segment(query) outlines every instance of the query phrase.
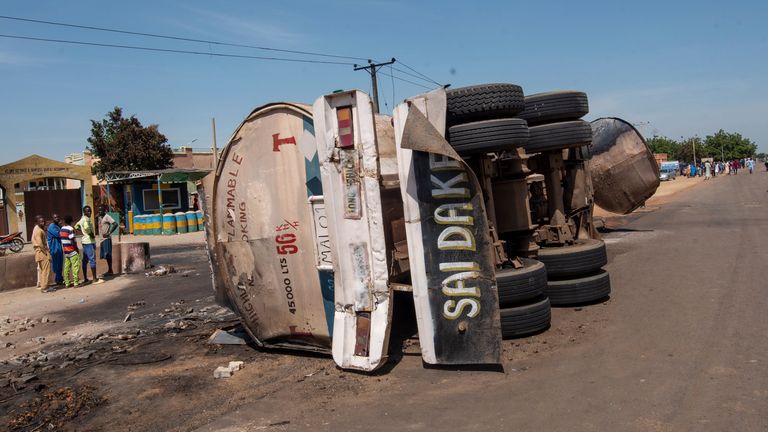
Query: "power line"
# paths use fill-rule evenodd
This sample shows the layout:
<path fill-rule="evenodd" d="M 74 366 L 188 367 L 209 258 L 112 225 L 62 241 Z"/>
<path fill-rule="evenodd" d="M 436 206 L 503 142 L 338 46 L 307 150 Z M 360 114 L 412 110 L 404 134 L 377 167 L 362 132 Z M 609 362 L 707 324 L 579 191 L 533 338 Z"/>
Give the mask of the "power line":
<path fill-rule="evenodd" d="M 31 37 L 14 35 L 0 34 L 0 37 L 4 38 L 48 42 L 79 45 L 114 48 L 137 50 L 157 52 L 187 54 L 209 56 L 238 58 L 249 59 L 277 61 L 304 63 L 343 65 L 347 66 L 354 65 L 354 63 L 335 61 L 300 59 L 260 56 L 243 55 L 195 51 L 170 49 L 125 45 L 100 43 L 68 40 L 43 38 Z"/>
<path fill-rule="evenodd" d="M 10 20 L 65 27 L 115 33 L 164 39 L 233 47 L 254 49 L 302 55 L 355 60 L 366 60 L 366 58 L 331 54 L 307 51 L 282 49 L 255 45 L 231 43 L 227 42 L 174 36 L 101 27 L 26 18 L 0 15 L 0 19 Z M 19 37 L 14 38 L 43 41 L 98 46 L 165 52 L 174 52 L 201 55 L 201 53 L 196 51 L 168 50 L 156 48 L 137 47 L 108 44 L 101 44 L 51 39 Z M 416 74 L 394 67 L 390 69 L 405 75 L 440 86 L 441 84 L 410 66 L 400 61 L 405 67 Z M 279 58 L 225 54 L 216 54 L 209 52 L 208 55 L 214 55 L 224 57 L 233 57 L 283 61 L 312 62 L 308 60 L 296 60 Z M 336 64 L 350 64 L 318 61 L 315 63 Z M 10 34 L 2 37 L 12 37 Z M 415 84 L 407 80 L 403 81 Z"/>
<path fill-rule="evenodd" d="M 433 83 L 439 86 L 444 86 L 431 78 L 420 72 L 419 72 L 413 68 L 401 61 L 399 61 L 399 63 L 406 67 L 406 68 L 419 75 L 424 79 Z M 405 72 L 403 71 L 399 71 L 403 73 Z"/>
<path fill-rule="evenodd" d="M 432 90 L 433 89 L 429 87 L 409 80 L 396 76 L 392 74 L 387 74 L 386 72 L 382 71 L 380 72 L 386 76 L 389 76 L 394 79 L 408 83 L 428 90 Z"/>
<path fill-rule="evenodd" d="M 198 39 L 156 34 L 100 27 L 73 24 L 51 21 L 40 20 L 0 15 L 0 18 L 4 19 L 50 25 L 91 30 L 124 34 L 191 42 L 202 43 L 243 48 L 247 48 L 286 53 L 344 59 L 357 60 L 366 60 L 365 58 L 330 54 L 307 51 L 290 50 L 244 44 L 240 44 L 209 40 Z"/>

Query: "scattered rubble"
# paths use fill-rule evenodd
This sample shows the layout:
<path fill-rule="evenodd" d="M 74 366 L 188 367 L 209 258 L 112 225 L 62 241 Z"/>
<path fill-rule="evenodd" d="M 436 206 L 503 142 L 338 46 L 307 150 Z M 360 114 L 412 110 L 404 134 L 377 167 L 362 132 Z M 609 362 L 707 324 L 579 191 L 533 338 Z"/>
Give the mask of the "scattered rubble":
<path fill-rule="evenodd" d="M 230 361 L 228 366 L 223 366 L 217 367 L 214 371 L 214 379 L 225 378 L 232 376 L 234 372 L 241 370 L 244 366 L 244 361 Z"/>
<path fill-rule="evenodd" d="M 149 272 L 144 273 L 148 277 L 158 276 L 162 276 L 173 273 L 176 273 L 176 269 L 171 265 L 161 265 L 156 268 L 156 269 Z"/>
<path fill-rule="evenodd" d="M 210 344 L 229 345 L 246 345 L 246 340 L 238 336 L 222 329 L 218 329 L 209 337 L 208 341 Z"/>

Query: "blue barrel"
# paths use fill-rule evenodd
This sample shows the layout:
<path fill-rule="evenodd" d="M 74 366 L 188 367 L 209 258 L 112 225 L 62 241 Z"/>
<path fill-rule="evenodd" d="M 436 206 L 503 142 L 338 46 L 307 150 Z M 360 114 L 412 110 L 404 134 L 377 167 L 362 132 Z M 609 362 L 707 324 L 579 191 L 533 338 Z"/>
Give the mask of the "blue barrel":
<path fill-rule="evenodd" d="M 174 216 L 176 223 L 176 230 L 179 234 L 188 232 L 188 226 L 185 213 L 183 212 L 178 212 L 174 214 Z"/>
<path fill-rule="evenodd" d="M 176 223 L 176 219 L 174 213 L 162 214 L 162 235 L 172 235 L 177 233 Z"/>
<path fill-rule="evenodd" d="M 205 229 L 203 212 L 199 210 L 196 212 L 198 229 L 200 231 L 204 231 Z"/>
<path fill-rule="evenodd" d="M 132 231 L 134 235 L 144 235 L 144 231 L 145 227 L 144 226 L 146 218 L 142 215 L 134 215 L 131 220 L 131 225 Z"/>
<path fill-rule="evenodd" d="M 161 234 L 162 230 L 162 216 L 159 214 L 152 214 L 147 216 L 147 222 L 145 225 L 146 229 L 145 232 L 150 235 L 157 235 Z"/>
<path fill-rule="evenodd" d="M 190 232 L 194 232 L 198 231 L 197 214 L 193 211 L 187 211 L 185 214 L 185 218 L 187 222 L 187 231 Z"/>

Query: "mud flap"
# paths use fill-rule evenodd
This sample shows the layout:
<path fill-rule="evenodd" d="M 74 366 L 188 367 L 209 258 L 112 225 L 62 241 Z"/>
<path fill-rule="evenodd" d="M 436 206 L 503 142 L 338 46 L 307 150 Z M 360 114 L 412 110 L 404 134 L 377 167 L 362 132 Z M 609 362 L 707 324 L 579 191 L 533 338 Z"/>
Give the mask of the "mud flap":
<path fill-rule="evenodd" d="M 401 191 L 403 198 L 414 301 L 423 360 L 430 364 L 454 365 L 463 364 L 499 364 L 501 332 L 493 253 L 482 193 L 476 176 L 444 138 L 446 107 L 445 90 L 439 89 L 414 98 L 395 107 L 394 118 Z"/>
<path fill-rule="evenodd" d="M 334 360 L 341 368 L 372 371 L 385 364 L 391 320 L 390 293 L 379 181 L 379 171 L 375 124 L 370 97 L 361 91 L 350 91 L 321 97 L 315 102 L 313 109 L 325 204 L 335 277 L 335 308 L 333 329 L 332 350 Z"/>

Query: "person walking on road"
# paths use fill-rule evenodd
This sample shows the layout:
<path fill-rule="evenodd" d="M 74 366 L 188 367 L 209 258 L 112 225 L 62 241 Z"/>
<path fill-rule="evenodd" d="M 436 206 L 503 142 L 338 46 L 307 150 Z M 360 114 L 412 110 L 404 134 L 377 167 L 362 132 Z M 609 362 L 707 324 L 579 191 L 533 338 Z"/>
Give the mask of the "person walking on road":
<path fill-rule="evenodd" d="M 32 242 L 34 250 L 36 264 L 38 272 L 38 278 L 37 287 L 42 293 L 55 291 L 55 289 L 49 287 L 51 264 L 51 257 L 46 237 L 46 230 L 45 219 L 41 214 L 36 217 L 36 224 L 33 230 L 32 237 Z"/>
<path fill-rule="evenodd" d="M 54 274 L 54 279 L 57 286 L 64 283 L 62 274 L 64 257 L 60 235 L 60 225 L 61 221 L 57 213 L 52 214 L 52 222 L 48 225 L 47 232 L 47 242 L 51 258 L 51 268 Z"/>
<path fill-rule="evenodd" d="M 711 178 L 711 163 L 708 161 L 706 161 L 704 165 L 705 173 L 705 180 L 707 180 Z"/>
<path fill-rule="evenodd" d="M 72 216 L 68 215 L 64 217 L 64 224 L 60 230 L 60 237 L 62 245 L 64 257 L 64 268 L 63 273 L 65 286 L 77 288 L 79 284 L 80 258 L 76 240 L 74 228 L 71 225 L 73 221 Z"/>
<path fill-rule="evenodd" d="M 107 261 L 108 271 L 102 276 L 113 276 L 112 259 L 112 244 L 111 235 L 118 227 L 118 225 L 114 219 L 106 212 L 106 206 L 103 205 L 99 207 L 99 230 L 102 237 L 102 240 L 100 244 L 100 258 Z"/>
<path fill-rule="evenodd" d="M 754 169 L 754 163 L 753 159 L 749 158 L 748 158 L 746 162 L 746 165 L 748 169 L 750 174 L 752 174 Z"/>
<path fill-rule="evenodd" d="M 94 285 L 105 282 L 97 277 L 96 268 L 95 247 L 96 249 L 94 226 L 91 219 L 92 211 L 90 205 L 83 208 L 83 215 L 79 221 L 75 224 L 74 228 L 79 229 L 83 235 L 82 239 L 83 251 L 82 267 L 83 273 L 83 284 L 88 284 L 87 270 L 90 266 Z"/>

